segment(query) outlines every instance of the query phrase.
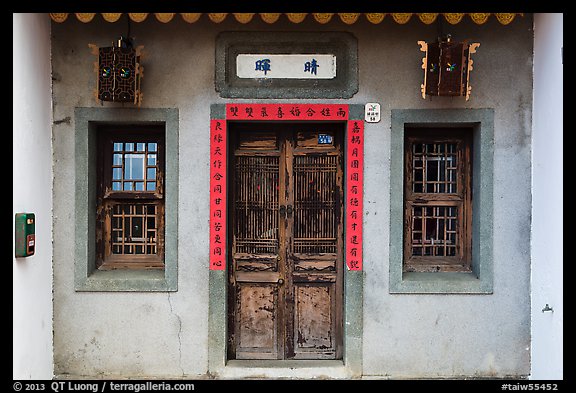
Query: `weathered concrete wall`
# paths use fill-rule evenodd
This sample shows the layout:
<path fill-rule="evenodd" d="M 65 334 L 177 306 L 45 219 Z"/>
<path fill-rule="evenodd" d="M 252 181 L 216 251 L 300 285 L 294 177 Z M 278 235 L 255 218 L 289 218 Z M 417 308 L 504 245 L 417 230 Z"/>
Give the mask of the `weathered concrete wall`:
<path fill-rule="evenodd" d="M 528 375 L 530 368 L 530 152 L 532 93 L 532 18 L 529 14 L 504 27 L 493 18 L 481 27 L 468 21 L 444 29 L 455 38 L 480 42 L 471 78 L 472 96 L 468 103 L 462 98 L 421 98 L 422 68 L 418 40 L 435 40 L 438 26 L 427 26 L 415 19 L 402 26 L 387 20 L 375 26 L 363 19 L 350 27 L 335 19 L 324 26 L 308 20 L 298 25 L 282 20 L 271 26 L 257 20 L 243 26 L 230 18 L 218 25 L 203 19 L 191 25 L 178 19 L 165 25 L 150 17 L 144 23 L 131 23 L 131 35 L 146 48 L 143 107 L 179 108 L 180 120 L 178 241 L 178 293 L 74 293 L 74 121 L 74 107 L 98 107 L 93 94 L 96 82 L 89 42 L 105 47 L 126 31 L 126 21 L 109 24 L 100 20 L 85 24 L 72 19 L 62 24 L 53 24 L 54 120 L 72 119 L 54 126 L 54 358 L 56 374 L 196 377 L 206 374 L 208 367 L 208 256 L 209 104 L 231 102 L 219 97 L 214 87 L 216 34 L 223 31 L 325 31 L 349 31 L 358 38 L 359 92 L 350 100 L 321 100 L 317 102 L 382 103 L 382 121 L 365 126 L 365 170 L 363 372 L 365 376 L 411 377 Z M 489 295 L 442 295 L 388 294 L 390 147 L 390 110 L 412 108 L 495 108 L 494 203 L 494 293 Z M 254 101 L 240 98 L 234 102 Z"/>

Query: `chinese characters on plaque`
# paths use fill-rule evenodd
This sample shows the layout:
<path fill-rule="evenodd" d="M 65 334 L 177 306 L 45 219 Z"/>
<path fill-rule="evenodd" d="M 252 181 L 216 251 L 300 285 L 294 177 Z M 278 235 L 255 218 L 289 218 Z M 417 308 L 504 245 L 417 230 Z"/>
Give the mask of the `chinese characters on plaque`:
<path fill-rule="evenodd" d="M 236 58 L 236 74 L 238 78 L 257 78 L 280 79 L 332 79 L 336 77 L 336 56 L 331 54 L 238 54 Z"/>
<path fill-rule="evenodd" d="M 365 121 L 371 123 L 375 123 L 380 121 L 380 104 L 378 103 L 369 103 L 365 104 Z"/>
<path fill-rule="evenodd" d="M 226 104 L 225 119 L 211 120 L 210 168 L 210 270 L 224 270 L 226 265 L 226 170 L 227 166 L 226 141 L 226 121 L 246 121 L 345 121 L 347 125 L 346 148 L 346 191 L 345 241 L 346 247 L 345 262 L 348 270 L 362 270 L 362 233 L 363 201 L 363 164 L 364 124 L 363 120 L 350 120 L 348 104 L 245 104 Z M 318 144 L 332 143 L 330 135 L 319 134 Z M 263 62 L 261 66 L 266 67 Z"/>

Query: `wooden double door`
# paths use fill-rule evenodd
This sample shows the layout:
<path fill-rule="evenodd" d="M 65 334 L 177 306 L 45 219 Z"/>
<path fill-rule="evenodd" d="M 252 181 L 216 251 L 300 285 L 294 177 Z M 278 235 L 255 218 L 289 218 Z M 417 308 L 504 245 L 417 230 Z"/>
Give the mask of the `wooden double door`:
<path fill-rule="evenodd" d="M 228 359 L 342 359 L 343 281 L 343 160 L 342 143 L 344 126 L 340 123 L 301 123 L 240 123 L 229 126 L 230 143 L 228 200 L 229 230 L 228 347 Z"/>

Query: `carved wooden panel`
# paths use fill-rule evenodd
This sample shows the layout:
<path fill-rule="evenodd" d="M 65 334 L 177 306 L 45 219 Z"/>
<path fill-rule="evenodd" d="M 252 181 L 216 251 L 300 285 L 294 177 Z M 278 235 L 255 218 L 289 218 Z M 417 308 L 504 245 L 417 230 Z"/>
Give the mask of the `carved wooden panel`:
<path fill-rule="evenodd" d="M 425 93 L 428 95 L 438 95 L 438 89 L 440 78 L 440 67 L 439 63 L 440 55 L 440 49 L 439 45 L 429 44 L 427 48 L 427 56 L 428 62 L 426 70 L 426 80 Z"/>
<path fill-rule="evenodd" d="M 440 57 L 440 81 L 438 87 L 438 95 L 443 96 L 456 96 L 465 95 L 466 87 L 467 83 L 466 76 L 467 65 L 466 64 L 467 57 L 464 50 L 469 46 L 459 42 L 454 43 L 450 42 L 442 42 L 440 45 L 441 56 Z"/>
<path fill-rule="evenodd" d="M 422 67 L 425 71 L 424 82 L 421 86 L 422 94 L 423 99 L 426 95 L 437 96 L 465 96 L 468 101 L 471 90 L 469 82 L 470 72 L 473 68 L 473 61 L 470 56 L 475 52 L 480 43 L 474 43 L 470 44 L 466 41 L 462 42 L 452 42 L 449 35 L 445 41 L 427 43 L 424 41 L 417 41 L 421 47 L 421 51 L 426 52 L 426 56 L 424 57 Z"/>

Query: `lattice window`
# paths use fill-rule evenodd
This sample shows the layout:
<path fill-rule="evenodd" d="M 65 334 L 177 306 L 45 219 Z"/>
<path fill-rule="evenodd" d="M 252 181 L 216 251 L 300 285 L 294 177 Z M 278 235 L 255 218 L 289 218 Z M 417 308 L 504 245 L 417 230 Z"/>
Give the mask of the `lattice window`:
<path fill-rule="evenodd" d="M 407 129 L 405 133 L 405 218 L 404 271 L 470 271 L 471 239 L 471 129 L 443 129 L 427 128 L 425 129 Z"/>
<path fill-rule="evenodd" d="M 148 143 L 142 142 L 114 142 L 113 144 L 112 189 L 114 191 L 156 191 L 157 158 L 157 142 L 152 142 Z"/>
<path fill-rule="evenodd" d="M 337 156 L 306 155 L 294 157 L 294 211 L 294 228 L 293 253 L 337 253 L 337 215 L 335 214 L 337 189 Z"/>
<path fill-rule="evenodd" d="M 412 256 L 456 256 L 457 238 L 457 207 L 443 206 L 413 206 L 411 223 L 412 231 L 412 247 L 411 252 Z"/>
<path fill-rule="evenodd" d="M 157 255 L 157 229 L 158 225 L 157 210 L 157 206 L 153 204 L 115 204 L 112 209 L 112 253 L 120 255 L 137 255 L 141 254 L 152 255 Z"/>
<path fill-rule="evenodd" d="M 278 254 L 278 213 L 279 205 L 278 201 L 279 195 L 279 157 L 269 156 L 258 157 L 254 156 L 236 156 L 235 173 L 236 200 L 235 205 L 235 252 L 250 254 Z"/>
<path fill-rule="evenodd" d="M 455 193 L 457 188 L 456 180 L 457 164 L 457 143 L 414 143 L 412 156 L 413 166 L 413 192 L 438 193 Z"/>
<path fill-rule="evenodd" d="M 163 184 L 164 152 L 164 129 L 157 127 L 122 127 L 106 126 L 99 131 L 98 178 L 97 241 L 98 264 L 100 269 L 135 268 L 163 268 L 164 248 L 164 207 Z"/>

